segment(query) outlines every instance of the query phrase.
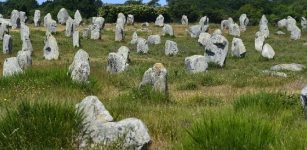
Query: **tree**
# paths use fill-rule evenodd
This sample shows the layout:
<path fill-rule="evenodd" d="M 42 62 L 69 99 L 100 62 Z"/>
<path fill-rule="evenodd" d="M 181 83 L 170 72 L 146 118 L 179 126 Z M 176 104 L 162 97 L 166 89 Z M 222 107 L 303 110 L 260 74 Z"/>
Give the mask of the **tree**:
<path fill-rule="evenodd" d="M 38 4 L 36 0 L 8 0 L 4 3 L 3 7 L 4 11 L 4 14 L 9 16 L 12 10 L 17 9 L 15 10 L 23 11 L 27 13 L 29 15 L 31 10 L 36 9 L 38 6 Z"/>
<path fill-rule="evenodd" d="M 143 3 L 143 1 L 141 0 L 128 0 L 123 4 L 130 5 L 142 5 Z"/>
<path fill-rule="evenodd" d="M 157 7 L 158 6 L 162 6 L 159 4 L 159 0 L 152 0 L 148 2 L 147 5 Z"/>

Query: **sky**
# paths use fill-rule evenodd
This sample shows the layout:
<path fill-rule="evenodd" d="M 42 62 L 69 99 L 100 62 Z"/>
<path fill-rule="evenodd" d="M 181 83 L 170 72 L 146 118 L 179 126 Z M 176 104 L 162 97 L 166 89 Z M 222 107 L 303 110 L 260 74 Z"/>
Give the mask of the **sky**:
<path fill-rule="evenodd" d="M 121 4 L 125 2 L 127 0 L 101 0 L 105 3 L 116 4 Z M 158 2 L 162 5 L 165 5 L 166 4 L 166 0 L 160 0 L 160 2 Z M 45 1 L 47 0 L 37 0 L 39 4 L 40 4 Z M 146 3 L 151 0 L 143 0 L 144 3 Z M 0 0 L 1 1 L 6 1 L 4 0 Z"/>

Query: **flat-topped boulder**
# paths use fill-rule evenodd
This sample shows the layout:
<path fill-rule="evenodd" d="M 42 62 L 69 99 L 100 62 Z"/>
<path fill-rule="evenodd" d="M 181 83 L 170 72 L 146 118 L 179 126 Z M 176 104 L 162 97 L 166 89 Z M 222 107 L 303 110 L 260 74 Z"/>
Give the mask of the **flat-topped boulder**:
<path fill-rule="evenodd" d="M 76 82 L 78 82 L 87 83 L 90 73 L 90 69 L 89 56 L 87 52 L 81 49 L 79 50 L 78 50 L 74 57 L 74 59 L 72 63 L 69 67 L 68 73 L 70 74 L 72 80 Z"/>
<path fill-rule="evenodd" d="M 160 35 L 152 35 L 148 36 L 148 40 L 147 38 L 148 44 L 152 44 L 156 45 L 161 43 L 161 39 Z"/>
<path fill-rule="evenodd" d="M 185 60 L 185 65 L 189 73 L 195 73 L 204 72 L 206 71 L 208 67 L 208 62 L 207 64 L 205 56 L 201 55 L 192 55 L 194 56 L 186 57 Z"/>
<path fill-rule="evenodd" d="M 177 54 L 179 51 L 177 45 L 177 43 L 173 41 L 169 40 L 167 40 L 165 44 L 165 55 L 170 56 L 177 55 Z"/>
<path fill-rule="evenodd" d="M 228 51 L 229 42 L 228 41 L 224 36 L 216 34 L 217 35 L 212 35 L 210 39 L 208 41 L 205 48 L 205 55 L 207 62 L 212 62 L 217 64 L 221 66 L 222 67 L 224 66 Z"/>
<path fill-rule="evenodd" d="M 242 32 L 246 31 L 246 28 L 249 23 L 249 19 L 246 14 L 242 14 L 239 19 L 240 23 L 240 29 Z"/>
<path fill-rule="evenodd" d="M 47 32 L 46 33 L 45 42 L 44 40 L 45 45 L 43 49 L 44 54 L 44 58 L 47 60 L 57 60 L 59 56 L 59 48 L 56 40 L 52 35 L 51 33 Z"/>
<path fill-rule="evenodd" d="M 245 57 L 246 51 L 245 45 L 244 44 L 242 40 L 242 39 L 237 38 L 233 38 L 231 50 L 232 52 L 232 56 L 234 56 L 240 58 Z"/>
<path fill-rule="evenodd" d="M 16 57 L 9 57 L 11 58 L 7 58 L 4 60 L 3 67 L 3 76 L 6 77 L 22 73 L 23 71 L 21 67 L 19 65 L 18 61 Z"/>

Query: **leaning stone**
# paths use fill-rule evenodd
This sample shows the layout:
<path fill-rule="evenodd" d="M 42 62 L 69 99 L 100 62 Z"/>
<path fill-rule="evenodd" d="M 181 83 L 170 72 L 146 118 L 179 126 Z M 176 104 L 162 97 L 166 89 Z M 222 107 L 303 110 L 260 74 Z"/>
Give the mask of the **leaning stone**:
<path fill-rule="evenodd" d="M 19 65 L 22 70 L 23 68 L 23 70 L 27 68 L 32 65 L 31 51 L 27 50 L 22 50 L 17 53 L 17 58 L 16 56 Z"/>
<path fill-rule="evenodd" d="M 238 24 L 234 23 L 235 24 L 230 24 L 229 29 L 229 34 L 233 36 L 240 37 L 240 28 Z"/>
<path fill-rule="evenodd" d="M 264 70 L 263 73 L 267 75 L 278 77 L 280 77 L 287 78 L 287 74 L 282 72 L 273 71 L 269 70 Z"/>
<path fill-rule="evenodd" d="M 134 23 L 134 16 L 130 14 L 129 14 L 127 18 L 127 24 L 133 25 Z"/>
<path fill-rule="evenodd" d="M 137 53 L 141 53 L 145 54 L 148 53 L 149 50 L 147 41 L 146 40 L 142 38 L 138 38 L 137 43 Z"/>
<path fill-rule="evenodd" d="M 20 23 L 25 23 L 27 19 L 26 13 L 22 11 L 19 12 Z"/>
<path fill-rule="evenodd" d="M 35 27 L 36 27 L 40 26 L 40 22 L 41 14 L 40 10 L 35 10 L 34 17 L 34 23 Z"/>
<path fill-rule="evenodd" d="M 161 15 L 160 15 L 156 18 L 155 25 L 158 26 L 163 27 L 164 25 L 164 17 Z"/>
<path fill-rule="evenodd" d="M 147 39 L 148 43 L 149 44 L 155 44 L 156 45 L 161 43 L 161 40 L 160 35 L 151 35 L 149 36 L 148 37 L 148 41 Z"/>
<path fill-rule="evenodd" d="M 79 31 L 75 31 L 73 34 L 73 47 L 80 47 L 80 40 L 79 35 Z"/>
<path fill-rule="evenodd" d="M 5 34 L 3 40 L 3 54 L 11 54 L 12 52 L 12 45 L 13 39 L 12 41 L 11 35 Z"/>
<path fill-rule="evenodd" d="M 61 8 L 57 15 L 58 22 L 61 24 L 65 24 L 69 17 L 69 15 L 66 9 L 65 8 Z"/>
<path fill-rule="evenodd" d="M 10 21 L 12 26 L 12 29 L 15 29 L 20 27 L 20 16 L 19 11 L 15 10 L 14 9 L 11 13 Z"/>
<path fill-rule="evenodd" d="M 51 35 L 52 34 L 48 32 L 46 33 L 45 42 L 44 40 L 45 45 L 43 50 L 44 54 L 44 58 L 48 60 L 57 60 L 59 56 L 59 49 L 56 39 Z"/>
<path fill-rule="evenodd" d="M 173 41 L 167 40 L 165 44 L 165 55 L 170 56 L 177 55 L 177 54 L 179 51 L 177 45 L 177 43 Z"/>
<path fill-rule="evenodd" d="M 282 70 L 295 71 L 302 71 L 305 67 L 305 66 L 301 64 L 297 64 L 293 63 L 291 64 L 282 64 L 276 65 L 271 67 L 271 70 L 278 71 Z"/>
<path fill-rule="evenodd" d="M 246 14 L 242 14 L 239 19 L 240 23 L 240 29 L 242 32 L 246 31 L 246 26 L 248 25 L 249 21 L 249 19 L 248 19 Z"/>
<path fill-rule="evenodd" d="M 137 32 L 134 32 L 132 36 L 132 39 L 130 43 L 133 44 L 137 44 L 138 38 Z"/>
<path fill-rule="evenodd" d="M 174 36 L 174 31 L 171 25 L 167 24 L 165 24 L 162 30 L 162 32 L 163 36 L 167 35 L 172 36 Z"/>
<path fill-rule="evenodd" d="M 265 44 L 263 47 L 262 52 L 262 56 L 265 58 L 269 59 L 273 59 L 275 55 L 275 51 L 273 49 L 269 44 Z"/>
<path fill-rule="evenodd" d="M 168 89 L 167 76 L 167 71 L 165 67 L 160 63 L 156 63 L 153 67 L 148 69 L 144 74 L 142 82 L 140 84 L 140 88 L 146 85 L 151 85 L 155 91 L 167 94 Z"/>
<path fill-rule="evenodd" d="M 80 10 L 76 10 L 75 14 L 74 15 L 74 21 L 77 27 L 78 26 L 79 26 L 82 21 L 82 17 L 79 11 Z"/>
<path fill-rule="evenodd" d="M 199 36 L 199 37 L 198 41 L 201 45 L 206 46 L 208 41 L 211 37 L 211 35 L 210 34 L 205 32 L 206 33 L 201 33 Z"/>
<path fill-rule="evenodd" d="M 233 38 L 231 50 L 232 50 L 232 56 L 235 56 L 241 58 L 241 57 L 245 57 L 246 51 L 246 49 L 242 40 L 238 38 Z"/>
<path fill-rule="evenodd" d="M 69 72 L 73 81 L 85 83 L 88 82 L 89 74 L 90 76 L 90 71 L 89 56 L 87 52 L 81 49 L 79 50 L 78 50 L 74 57 L 74 59 L 72 63 L 69 67 Z"/>
<path fill-rule="evenodd" d="M 188 23 L 188 17 L 185 15 L 183 15 L 181 21 L 182 25 L 188 25 L 189 21 Z"/>
<path fill-rule="evenodd" d="M 3 76 L 6 77 L 22 73 L 23 71 L 20 67 L 18 63 L 18 61 L 16 57 L 10 57 L 12 58 L 8 58 L 4 60 L 3 69 Z"/>
<path fill-rule="evenodd" d="M 185 64 L 188 71 L 188 72 L 193 73 L 205 72 L 207 70 L 208 66 L 207 62 L 206 61 L 205 56 L 201 55 L 192 55 L 194 56 L 186 57 L 185 60 Z"/>
<path fill-rule="evenodd" d="M 212 35 L 210 39 L 208 41 L 205 48 L 205 55 L 206 59 L 208 62 L 212 62 L 217 64 L 221 66 L 222 67 L 224 66 L 228 51 L 229 42 L 228 41 L 224 36 L 216 34 L 217 35 Z"/>

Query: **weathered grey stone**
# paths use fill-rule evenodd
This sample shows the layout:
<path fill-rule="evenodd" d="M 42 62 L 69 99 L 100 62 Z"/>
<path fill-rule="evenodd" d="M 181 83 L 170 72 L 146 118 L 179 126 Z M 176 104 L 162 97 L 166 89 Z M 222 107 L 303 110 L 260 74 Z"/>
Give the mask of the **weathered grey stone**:
<path fill-rule="evenodd" d="M 196 38 L 199 37 L 199 36 L 202 32 L 202 26 L 200 25 L 194 25 L 190 27 L 189 28 L 187 31 L 190 35 L 192 38 Z"/>
<path fill-rule="evenodd" d="M 11 13 L 10 21 L 13 29 L 19 28 L 20 26 L 20 16 L 18 15 L 20 15 L 18 10 L 13 10 Z"/>
<path fill-rule="evenodd" d="M 276 34 L 279 35 L 284 35 L 287 34 L 281 31 L 277 31 Z"/>
<path fill-rule="evenodd" d="M 12 52 L 12 45 L 13 39 L 12 41 L 11 35 L 5 34 L 3 40 L 3 54 L 11 54 Z"/>
<path fill-rule="evenodd" d="M 65 32 L 65 36 L 70 37 L 72 36 L 74 31 L 73 32 L 74 28 L 73 26 L 74 24 L 74 20 L 70 17 L 69 17 L 66 22 Z"/>
<path fill-rule="evenodd" d="M 84 28 L 82 32 L 82 38 L 87 39 L 89 37 L 90 33 L 90 28 Z"/>
<path fill-rule="evenodd" d="M 173 41 L 169 40 L 167 40 L 165 44 L 165 55 L 170 56 L 177 55 L 177 54 L 179 51 L 177 45 L 177 43 Z"/>
<path fill-rule="evenodd" d="M 291 37 L 289 37 L 293 40 L 299 40 L 301 37 L 301 31 L 296 25 L 292 27 L 291 32 Z"/>
<path fill-rule="evenodd" d="M 188 17 L 185 15 L 183 15 L 181 19 L 182 26 L 183 25 L 188 25 L 189 24 Z"/>
<path fill-rule="evenodd" d="M 140 84 L 140 88 L 146 85 L 151 85 L 155 91 L 156 91 L 167 94 L 168 89 L 167 76 L 167 71 L 163 64 L 159 63 L 155 63 L 153 67 L 148 69 L 144 74 L 142 82 Z"/>
<path fill-rule="evenodd" d="M 146 40 L 142 38 L 138 38 L 137 43 L 137 53 L 141 53 L 145 54 L 148 53 L 149 50 L 147 41 Z"/>
<path fill-rule="evenodd" d="M 46 33 L 45 42 L 44 40 L 45 45 L 43 50 L 44 54 L 44 58 L 48 60 L 57 60 L 59 56 L 59 47 L 58 47 L 56 39 L 53 37 L 51 33 L 47 32 Z"/>
<path fill-rule="evenodd" d="M 277 22 L 279 28 L 282 28 L 287 26 L 287 19 L 283 19 L 279 21 L 278 20 L 278 24 Z"/>
<path fill-rule="evenodd" d="M 3 16 L 4 15 L 0 14 L 0 18 L 3 18 Z"/>
<path fill-rule="evenodd" d="M 149 23 L 148 22 L 144 22 L 144 24 L 143 22 L 141 26 L 143 26 L 148 27 L 149 25 Z"/>
<path fill-rule="evenodd" d="M 44 27 L 47 27 L 47 24 L 48 20 L 52 20 L 52 17 L 50 13 L 49 13 L 45 16 L 44 17 Z"/>
<path fill-rule="evenodd" d="M 155 25 L 158 26 L 163 27 L 164 25 L 164 17 L 161 15 L 160 15 L 156 18 Z"/>
<path fill-rule="evenodd" d="M 291 32 L 293 30 L 294 30 L 295 27 L 297 27 L 296 22 L 296 20 L 290 16 L 288 16 L 287 19 L 287 25 L 286 26 L 288 31 Z"/>
<path fill-rule="evenodd" d="M 133 44 L 137 44 L 138 38 L 137 32 L 134 32 L 132 36 L 132 39 L 130 43 Z"/>
<path fill-rule="evenodd" d="M 240 23 L 240 29 L 242 32 L 246 31 L 246 26 L 248 25 L 249 21 L 249 20 L 246 14 L 242 14 L 239 19 Z"/>
<path fill-rule="evenodd" d="M 31 39 L 27 36 L 28 37 L 24 37 L 22 41 L 22 50 L 25 51 L 30 51 L 32 54 L 33 49 L 31 41 Z"/>
<path fill-rule="evenodd" d="M 46 27 L 48 32 L 52 33 L 56 33 L 56 29 L 57 25 L 56 21 L 51 18 L 47 16 L 46 21 Z"/>
<path fill-rule="evenodd" d="M 123 18 L 118 18 L 117 20 L 115 32 L 115 41 L 123 41 L 124 39 L 124 22 Z"/>
<path fill-rule="evenodd" d="M 167 35 L 172 36 L 174 36 L 174 31 L 171 25 L 167 24 L 165 24 L 162 30 L 162 32 L 163 36 Z"/>
<path fill-rule="evenodd" d="M 27 19 L 26 13 L 22 11 L 19 12 L 20 23 L 25 23 Z"/>
<path fill-rule="evenodd" d="M 302 89 L 300 97 L 302 106 L 305 108 L 303 109 L 306 109 L 307 103 L 307 86 L 306 86 Z M 306 115 L 305 113 L 305 117 L 306 119 Z"/>
<path fill-rule="evenodd" d="M 76 10 L 76 11 L 74 15 L 74 22 L 76 26 L 79 26 L 82 21 L 82 17 L 79 11 L 80 10 Z"/>
<path fill-rule="evenodd" d="M 205 55 L 207 62 L 212 62 L 217 64 L 221 66 L 222 67 L 224 66 L 228 51 L 229 42 L 228 41 L 224 36 L 216 34 L 217 35 L 212 35 L 210 39 L 208 41 L 205 48 Z"/>
<path fill-rule="evenodd" d="M 263 34 L 259 31 L 256 33 L 255 40 L 255 49 L 259 52 L 261 52 L 264 44 L 265 38 Z"/>
<path fill-rule="evenodd" d="M 271 67 L 271 70 L 278 71 L 282 70 L 295 71 L 302 71 L 305 67 L 305 66 L 301 64 L 297 64 L 293 63 L 291 64 L 282 64 L 276 65 Z"/>
<path fill-rule="evenodd" d="M 8 58 L 4 60 L 3 67 L 3 76 L 6 77 L 22 73 L 23 71 L 20 67 L 18 63 L 18 61 L 16 57 L 10 57 L 12 58 Z"/>
<path fill-rule="evenodd" d="M 263 47 L 262 52 L 262 56 L 265 58 L 269 59 L 273 59 L 275 55 L 275 51 L 274 50 L 270 45 L 266 43 Z"/>
<path fill-rule="evenodd" d="M 302 17 L 301 20 L 301 25 L 303 30 L 306 29 L 307 29 L 307 21 L 305 17 Z"/>
<path fill-rule="evenodd" d="M 65 8 L 61 8 L 57 15 L 58 22 L 61 24 L 65 24 L 69 17 L 70 17 L 66 9 Z"/>
<path fill-rule="evenodd" d="M 130 51 L 128 47 L 124 46 L 121 46 L 117 53 L 109 53 L 108 60 L 108 62 L 107 71 L 111 73 L 120 73 L 124 71 L 128 68 L 129 64 L 128 65 L 129 55 Z"/>
<path fill-rule="evenodd" d="M 264 70 L 263 73 L 270 76 L 280 77 L 287 78 L 287 74 L 282 72 L 273 71 L 269 70 Z"/>
<path fill-rule="evenodd" d="M 209 28 L 209 18 L 206 16 L 205 16 L 201 18 L 199 22 L 199 25 L 203 26 L 201 28 L 202 32 L 208 32 Z"/>
<path fill-rule="evenodd" d="M 147 39 L 148 43 L 149 44 L 155 44 L 156 45 L 161 43 L 161 40 L 160 35 L 151 35 L 149 36 L 148 37 L 148 41 Z"/>
<path fill-rule="evenodd" d="M 35 27 L 39 27 L 40 26 L 41 14 L 40 10 L 35 10 L 34 17 L 34 19 L 33 17 Z"/>
<path fill-rule="evenodd" d="M 94 24 L 90 26 L 91 39 L 96 40 L 100 39 L 101 38 L 100 29 L 100 24 Z"/>
<path fill-rule="evenodd" d="M 30 37 L 30 30 L 28 26 L 23 23 L 21 23 L 20 30 L 21 41 L 22 40 L 24 40 L 24 38 Z"/>
<path fill-rule="evenodd" d="M 75 31 L 73 34 L 73 47 L 80 47 L 80 40 L 79 35 L 79 31 Z"/>
<path fill-rule="evenodd" d="M 238 24 L 234 23 L 232 24 L 230 24 L 229 29 L 229 34 L 233 36 L 240 37 L 240 28 Z"/>
<path fill-rule="evenodd" d="M 260 31 L 266 39 L 267 38 L 268 38 L 270 33 L 269 30 L 268 25 L 268 21 L 265 15 L 263 15 L 261 19 L 259 24 L 260 30 Z"/>
<path fill-rule="evenodd" d="M 206 46 L 208 41 L 211 37 L 211 35 L 210 34 L 205 32 L 206 33 L 201 33 L 199 36 L 199 37 L 198 41 L 201 45 Z"/>
<path fill-rule="evenodd" d="M 98 25 L 99 29 L 102 29 L 105 23 L 105 19 L 102 17 L 93 17 L 92 20 L 92 24 L 94 25 Z"/>
<path fill-rule="evenodd" d="M 224 31 L 227 29 L 229 29 L 231 24 L 234 24 L 234 22 L 232 18 L 231 17 L 226 20 L 222 20 L 221 25 L 221 30 Z"/>
<path fill-rule="evenodd" d="M 134 16 L 130 14 L 128 14 L 127 20 L 127 24 L 133 25 L 134 23 Z"/>
<path fill-rule="evenodd" d="M 20 50 L 22 51 L 18 51 L 17 56 L 17 58 L 16 56 L 19 65 L 22 70 L 23 68 L 23 70 L 27 68 L 32 65 L 31 51 L 27 50 Z"/>
<path fill-rule="evenodd" d="M 122 19 L 122 25 L 124 26 L 126 23 L 126 17 L 123 13 L 119 13 L 118 15 L 119 16 L 117 17 Z"/>
<path fill-rule="evenodd" d="M 0 28 L 0 40 L 3 40 L 5 34 L 9 34 L 9 29 L 7 24 L 5 23 L 1 23 Z"/>
<path fill-rule="evenodd" d="M 222 31 L 219 29 L 215 29 L 213 33 L 212 32 L 213 35 L 217 34 L 222 35 Z"/>
<path fill-rule="evenodd" d="M 69 71 L 72 80 L 76 82 L 78 82 L 87 83 L 90 73 L 90 69 L 89 56 L 87 52 L 81 49 L 79 49 L 76 54 L 75 53 L 74 59 L 72 63 L 69 67 L 68 73 Z M 88 119 L 86 118 L 85 118 L 86 120 Z"/>
<path fill-rule="evenodd" d="M 240 57 L 238 58 L 245 57 L 246 51 L 245 45 L 244 44 L 242 40 L 238 38 L 233 38 L 231 50 L 232 52 L 232 56 L 238 57 Z"/>
<path fill-rule="evenodd" d="M 205 72 L 207 70 L 208 66 L 207 62 L 206 61 L 205 56 L 201 55 L 192 55 L 194 56 L 186 57 L 185 60 L 185 64 L 188 71 L 188 72 L 193 73 Z"/>

